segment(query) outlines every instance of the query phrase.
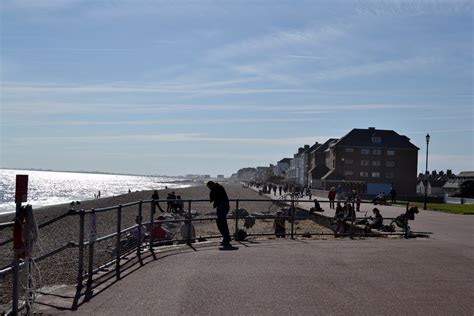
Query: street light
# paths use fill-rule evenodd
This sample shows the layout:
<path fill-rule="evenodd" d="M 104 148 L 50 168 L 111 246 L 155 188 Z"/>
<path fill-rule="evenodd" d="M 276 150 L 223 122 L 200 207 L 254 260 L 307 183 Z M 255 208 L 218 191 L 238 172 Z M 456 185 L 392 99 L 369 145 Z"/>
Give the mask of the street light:
<path fill-rule="evenodd" d="M 428 172 L 428 150 L 430 138 L 430 136 L 427 132 L 426 139 L 426 161 L 425 176 L 426 180 L 424 194 L 424 210 L 426 210 L 427 200 L 427 189 L 429 177 Z"/>

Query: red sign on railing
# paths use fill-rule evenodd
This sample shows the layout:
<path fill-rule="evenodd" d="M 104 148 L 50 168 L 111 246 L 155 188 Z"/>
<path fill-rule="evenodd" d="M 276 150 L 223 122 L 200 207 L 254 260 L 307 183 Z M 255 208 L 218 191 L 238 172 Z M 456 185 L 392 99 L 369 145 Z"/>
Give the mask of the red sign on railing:
<path fill-rule="evenodd" d="M 16 203 L 27 202 L 28 182 L 28 175 L 16 175 L 16 184 L 15 201 Z"/>

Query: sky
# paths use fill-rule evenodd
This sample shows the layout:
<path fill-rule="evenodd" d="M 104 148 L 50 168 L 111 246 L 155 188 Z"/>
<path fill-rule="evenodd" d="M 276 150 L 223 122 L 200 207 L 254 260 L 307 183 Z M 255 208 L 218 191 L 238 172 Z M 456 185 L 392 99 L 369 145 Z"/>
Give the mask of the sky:
<path fill-rule="evenodd" d="M 430 134 L 428 170 L 474 170 L 473 49 L 473 2 L 460 0 L 430 1 L 355 0 L 299 1 L 257 0 L 253 1 L 49 0 L 1 0 L 1 39 L 0 168 L 35 168 L 163 175 L 206 174 L 229 176 L 244 167 L 266 166 L 293 155 L 304 145 L 342 137 L 354 128 L 390 129 L 407 136 L 419 149 L 418 171 L 424 173 L 426 148 L 425 135 Z"/>

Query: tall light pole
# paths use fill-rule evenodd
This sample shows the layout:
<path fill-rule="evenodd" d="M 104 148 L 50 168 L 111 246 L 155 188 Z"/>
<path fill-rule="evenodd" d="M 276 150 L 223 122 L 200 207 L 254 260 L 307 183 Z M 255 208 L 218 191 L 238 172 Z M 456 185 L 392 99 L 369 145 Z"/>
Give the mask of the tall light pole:
<path fill-rule="evenodd" d="M 427 200 L 427 188 L 429 179 L 428 170 L 428 150 L 430 138 L 430 136 L 427 132 L 426 139 L 426 160 L 425 175 L 426 181 L 424 191 L 424 210 L 426 210 Z"/>

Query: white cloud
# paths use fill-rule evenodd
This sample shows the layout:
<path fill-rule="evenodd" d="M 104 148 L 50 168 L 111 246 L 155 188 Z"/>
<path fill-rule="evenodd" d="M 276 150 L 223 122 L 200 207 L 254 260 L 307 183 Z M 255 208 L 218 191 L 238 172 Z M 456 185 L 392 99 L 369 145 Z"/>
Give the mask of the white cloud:
<path fill-rule="evenodd" d="M 8 141 L 17 145 L 25 146 L 29 144 L 75 144 L 79 143 L 96 144 L 106 143 L 108 144 L 116 142 L 122 143 L 129 142 L 140 143 L 138 142 L 155 143 L 180 142 L 205 143 L 216 144 L 265 146 L 284 145 L 290 145 L 301 146 L 301 144 L 312 144 L 316 141 L 323 142 L 332 136 L 309 136 L 286 138 L 256 138 L 209 137 L 201 134 L 191 133 L 178 133 L 174 134 L 162 134 L 148 135 L 140 134 L 118 135 L 72 136 L 16 137 Z"/>
<path fill-rule="evenodd" d="M 4 83 L 1 88 L 3 94 L 7 97 L 22 96 L 29 95 L 37 98 L 39 94 L 61 95 L 72 94 L 82 95 L 87 94 L 158 94 L 217 95 L 250 94 L 302 92 L 307 90 L 301 89 L 277 88 L 250 88 L 224 87 L 238 83 L 255 81 L 252 79 L 237 80 L 216 82 L 184 84 L 126 84 L 122 83 L 112 84 L 80 84 L 76 85 L 48 84 L 30 84 Z"/>
<path fill-rule="evenodd" d="M 301 30 L 295 30 L 289 31 L 285 30 L 248 39 L 226 45 L 222 47 L 211 50 L 209 54 L 209 60 L 222 59 L 226 59 L 250 55 L 265 52 L 273 53 L 274 50 L 278 48 L 294 48 L 295 46 L 308 45 L 314 45 L 322 41 L 340 36 L 343 32 L 340 30 L 333 27 L 323 27 L 325 28 L 317 29 L 309 28 Z"/>
<path fill-rule="evenodd" d="M 386 16 L 409 16 L 432 15 L 445 15 L 462 13 L 463 14 L 468 14 L 468 12 L 472 12 L 473 6 L 472 7 L 473 2 L 468 0 L 420 0 L 416 1 L 412 0 L 366 0 L 358 2 L 356 10 L 359 14 L 385 17 Z"/>
<path fill-rule="evenodd" d="M 351 77 L 369 76 L 384 73 L 411 71 L 418 68 L 431 65 L 436 61 L 432 58 L 426 58 L 416 57 L 416 58 L 397 60 L 392 60 L 381 62 L 377 62 L 351 66 L 342 67 L 329 70 L 321 71 L 314 77 L 319 80 L 336 80 Z"/>

